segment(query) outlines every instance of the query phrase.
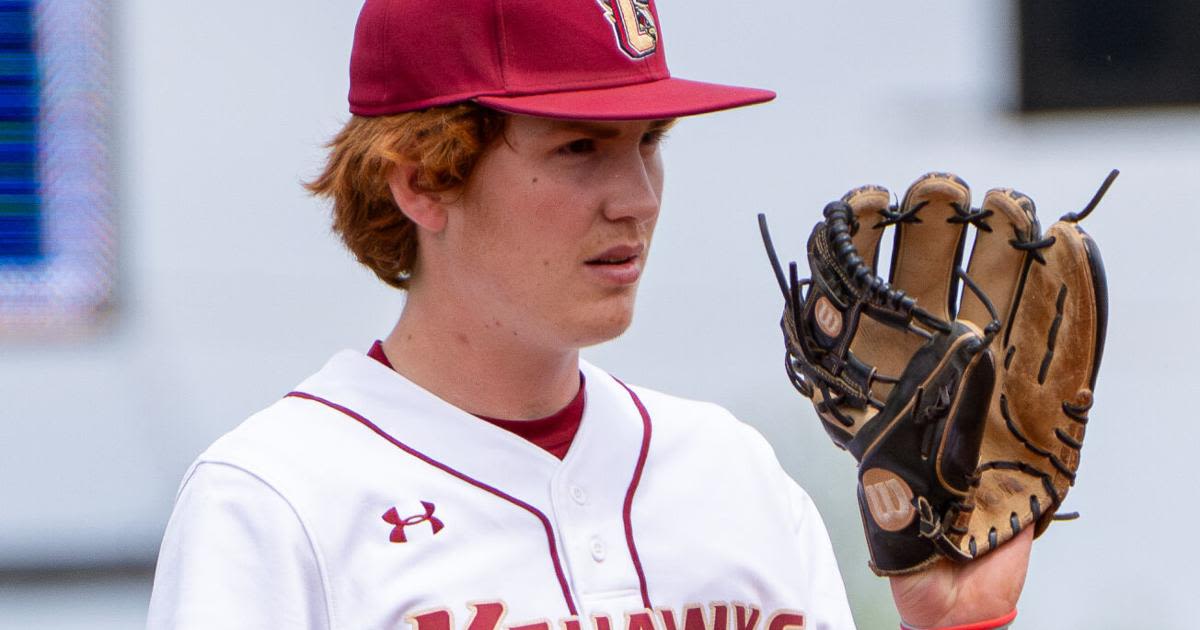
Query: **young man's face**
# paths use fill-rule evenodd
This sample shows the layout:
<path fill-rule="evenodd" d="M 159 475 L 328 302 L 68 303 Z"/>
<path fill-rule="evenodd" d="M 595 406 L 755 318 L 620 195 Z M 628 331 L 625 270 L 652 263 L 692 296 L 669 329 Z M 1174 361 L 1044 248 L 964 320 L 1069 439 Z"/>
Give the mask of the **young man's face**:
<path fill-rule="evenodd" d="M 458 290 L 492 329 L 501 329 L 523 343 L 553 349 L 577 348 L 605 341 L 622 333 L 631 321 L 636 290 L 647 256 L 661 201 L 664 174 L 659 149 L 663 124 L 650 121 L 620 122 L 576 122 L 513 115 L 504 135 L 481 156 L 460 198 L 454 201 L 443 238 L 449 253 L 446 259 Z"/>

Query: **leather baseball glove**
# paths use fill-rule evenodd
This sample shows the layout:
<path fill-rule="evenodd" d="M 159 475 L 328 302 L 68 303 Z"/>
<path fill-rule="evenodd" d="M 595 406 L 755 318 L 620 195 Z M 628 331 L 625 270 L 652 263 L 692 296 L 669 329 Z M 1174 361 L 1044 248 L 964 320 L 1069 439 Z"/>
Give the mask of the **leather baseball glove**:
<path fill-rule="evenodd" d="M 1084 211 L 1063 216 L 1043 236 L 1031 198 L 1010 189 L 990 189 L 979 208 L 972 208 L 968 184 L 952 174 L 930 173 L 915 181 L 897 206 L 883 187 L 864 186 L 827 205 L 807 244 L 810 278 L 801 280 L 794 262 L 786 275 L 778 260 L 763 215 L 759 217 L 764 242 L 785 300 L 783 319 L 787 372 L 794 386 L 811 400 L 834 444 L 850 452 L 859 463 L 858 498 L 874 571 L 881 576 L 920 571 L 943 555 L 962 562 L 988 553 L 1031 525 L 1041 535 L 1074 482 L 1106 330 L 1107 302 L 1105 274 L 1097 245 L 1077 224 L 1093 210 L 1118 173 L 1113 171 Z M 890 226 L 895 232 L 889 280 L 876 275 L 881 235 Z M 961 267 L 968 226 L 974 226 L 975 240 L 965 273 Z"/>

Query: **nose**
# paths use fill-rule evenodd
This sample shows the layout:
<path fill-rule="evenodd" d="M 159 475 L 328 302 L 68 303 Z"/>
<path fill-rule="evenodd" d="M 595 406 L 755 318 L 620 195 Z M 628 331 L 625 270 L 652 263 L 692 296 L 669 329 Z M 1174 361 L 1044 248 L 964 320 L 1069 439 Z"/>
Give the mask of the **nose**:
<path fill-rule="evenodd" d="M 663 183 L 663 176 L 661 160 L 657 152 L 647 155 L 635 149 L 616 164 L 609 176 L 609 191 L 604 208 L 604 216 L 611 221 L 618 221 L 632 218 L 639 223 L 650 221 L 656 218 L 660 208 Z"/>

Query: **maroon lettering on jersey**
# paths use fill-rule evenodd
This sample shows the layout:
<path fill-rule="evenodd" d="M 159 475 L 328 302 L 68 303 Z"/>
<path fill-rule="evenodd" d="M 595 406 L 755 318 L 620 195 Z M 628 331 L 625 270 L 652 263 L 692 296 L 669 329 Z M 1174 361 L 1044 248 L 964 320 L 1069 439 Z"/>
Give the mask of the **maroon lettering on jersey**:
<path fill-rule="evenodd" d="M 506 611 L 505 605 L 501 602 L 487 602 L 483 603 L 467 604 L 473 611 L 472 618 L 466 630 L 495 630 L 499 627 L 500 622 Z"/>
<path fill-rule="evenodd" d="M 679 625 L 675 611 L 669 608 L 635 610 L 626 613 L 624 627 L 616 630 L 755 630 L 762 616 L 761 608 L 752 605 L 734 604 L 734 627 L 730 629 L 730 604 L 714 603 L 710 605 L 712 617 L 706 617 L 706 606 L 690 605 L 681 610 L 683 625 Z M 554 630 L 552 622 L 546 618 L 528 623 L 508 625 L 501 623 L 507 611 L 505 604 L 499 601 L 468 603 L 472 612 L 471 619 L 463 630 Z M 450 608 L 441 608 L 407 616 L 416 630 L 454 630 Z M 791 610 L 780 610 L 771 615 L 764 630 L 805 630 L 805 616 L 802 612 Z M 556 627 L 560 630 L 614 630 L 610 617 L 604 613 L 592 616 L 592 628 L 585 629 L 577 616 L 562 618 Z M 661 617 L 661 627 L 657 621 Z"/>
<path fill-rule="evenodd" d="M 709 625 L 704 613 L 704 607 L 699 605 L 693 605 L 686 607 L 683 611 L 683 627 L 679 628 L 672 610 L 666 609 L 660 610 L 665 630 L 728 630 L 728 605 L 716 602 L 712 607 L 712 626 Z"/>
<path fill-rule="evenodd" d="M 805 626 L 805 616 L 801 613 L 796 611 L 780 610 L 773 614 L 768 624 L 768 630 L 804 630 Z"/>
<path fill-rule="evenodd" d="M 627 616 L 626 625 L 626 630 L 658 630 L 655 624 L 654 618 L 651 612 L 647 610 L 631 613 Z"/>
<path fill-rule="evenodd" d="M 735 614 L 735 622 L 736 620 L 735 630 L 755 630 L 761 615 L 761 610 L 757 607 L 740 604 L 734 604 Z"/>
<path fill-rule="evenodd" d="M 408 616 L 410 621 L 416 630 L 452 630 L 451 615 L 449 609 L 439 609 Z"/>
<path fill-rule="evenodd" d="M 717 604 L 713 606 L 713 621 L 712 626 L 713 630 L 726 630 L 728 627 L 728 606 L 724 604 Z M 686 620 L 685 622 L 685 630 L 687 627 Z"/>

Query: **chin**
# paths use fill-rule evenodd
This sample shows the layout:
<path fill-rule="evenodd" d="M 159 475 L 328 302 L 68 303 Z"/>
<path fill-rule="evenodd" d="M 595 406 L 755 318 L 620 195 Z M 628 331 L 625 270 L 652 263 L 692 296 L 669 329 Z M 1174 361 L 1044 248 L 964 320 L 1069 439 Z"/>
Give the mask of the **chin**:
<path fill-rule="evenodd" d="M 598 308 L 589 312 L 586 320 L 578 322 L 572 336 L 576 346 L 581 348 L 595 345 L 609 341 L 618 337 L 624 333 L 632 323 L 633 315 L 632 302 L 627 307 L 619 308 Z"/>

